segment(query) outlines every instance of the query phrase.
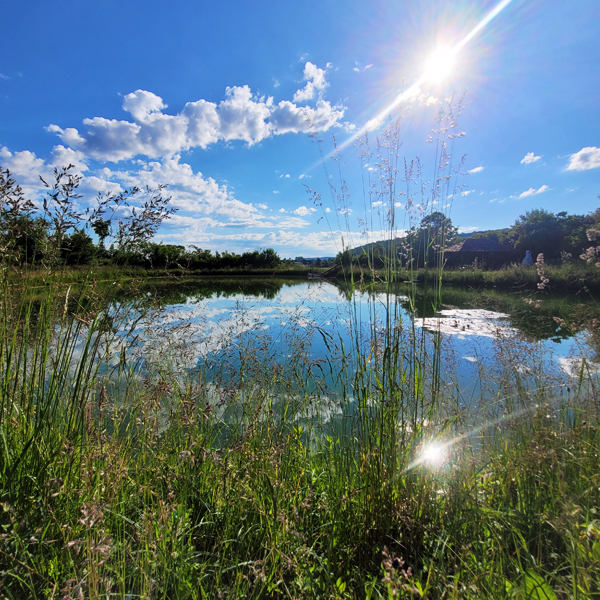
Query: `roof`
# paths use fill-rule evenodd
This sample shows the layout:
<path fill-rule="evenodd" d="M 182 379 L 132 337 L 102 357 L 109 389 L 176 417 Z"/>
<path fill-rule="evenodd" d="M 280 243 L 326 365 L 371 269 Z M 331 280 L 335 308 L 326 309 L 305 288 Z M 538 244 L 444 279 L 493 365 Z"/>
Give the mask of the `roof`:
<path fill-rule="evenodd" d="M 514 248 L 507 245 L 502 244 L 490 239 L 468 238 L 460 242 L 451 246 L 445 250 L 446 253 L 451 252 L 514 252 Z"/>

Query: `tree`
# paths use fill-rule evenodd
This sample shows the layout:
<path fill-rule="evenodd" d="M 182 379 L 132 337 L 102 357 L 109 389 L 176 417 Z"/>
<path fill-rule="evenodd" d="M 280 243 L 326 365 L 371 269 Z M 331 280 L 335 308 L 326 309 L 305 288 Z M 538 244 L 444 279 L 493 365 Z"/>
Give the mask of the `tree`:
<path fill-rule="evenodd" d="M 105 246 L 104 240 L 110 235 L 111 228 L 110 228 L 110 220 L 105 220 L 98 218 L 92 222 L 92 228 L 98 237 L 99 241 L 100 248 L 104 250 Z"/>
<path fill-rule="evenodd" d="M 156 233 L 163 222 L 171 217 L 178 210 L 168 205 L 172 197 L 163 197 L 162 192 L 167 186 L 160 185 L 156 188 L 146 187 L 144 193 L 147 199 L 141 207 L 131 206 L 130 202 L 121 194 L 114 197 L 113 202 L 120 206 L 128 206 L 131 210 L 130 216 L 118 220 L 118 230 L 116 236 L 118 250 L 124 253 L 140 250 L 144 243 L 148 242 Z M 130 198 L 142 192 L 139 188 L 132 188 L 128 194 Z"/>
<path fill-rule="evenodd" d="M 273 268 L 277 266 L 281 263 L 281 259 L 273 248 L 267 248 L 258 253 L 258 266 L 265 268 Z"/>
<path fill-rule="evenodd" d="M 20 262 L 39 262 L 42 258 L 46 264 L 83 264 L 93 257 L 93 243 L 87 232 L 92 229 L 100 238 L 100 248 L 104 249 L 104 241 L 111 233 L 112 218 L 117 218 L 118 222 L 116 262 L 127 262 L 135 255 L 134 260 L 143 263 L 145 259 L 145 246 L 156 233 L 161 224 L 172 216 L 177 209 L 169 205 L 170 197 L 163 197 L 164 186 L 142 190 L 136 187 L 117 193 L 98 194 L 95 207 L 82 211 L 78 210 L 76 200 L 82 197 L 78 190 L 83 177 L 72 171 L 73 165 L 54 170 L 54 181 L 50 183 L 39 177 L 46 188 L 41 214 L 36 215 L 34 203 L 25 198 L 22 190 L 11 176 L 9 171 L 0 169 L 0 251 L 3 257 L 15 257 Z M 140 196 L 144 201 L 141 206 L 133 206 L 133 199 Z"/>
<path fill-rule="evenodd" d="M 531 251 L 533 257 L 540 253 L 544 254 L 546 260 L 556 258 L 560 255 L 560 249 L 562 238 L 560 225 L 557 218 L 554 214 L 543 209 L 536 209 L 528 211 L 517 219 L 512 227 L 515 238 L 515 249 L 524 255 L 527 250 Z"/>
<path fill-rule="evenodd" d="M 76 230 L 73 234 L 63 237 L 63 244 L 61 248 L 61 257 L 64 263 L 69 266 L 82 265 L 86 265 L 91 263 L 96 253 L 96 248 L 90 236 L 83 230 Z"/>
<path fill-rule="evenodd" d="M 419 228 L 412 228 L 402 244 L 404 261 L 416 268 L 436 266 L 440 268 L 443 255 L 443 250 L 455 241 L 458 230 L 452 223 L 451 219 L 439 211 L 434 211 L 421 220 Z"/>
<path fill-rule="evenodd" d="M 50 232 L 49 239 L 50 243 L 45 258 L 51 263 L 59 262 L 62 254 L 63 240 L 70 230 L 76 231 L 83 219 L 83 214 L 76 209 L 75 200 L 82 197 L 77 191 L 83 177 L 72 172 L 74 165 L 69 165 L 60 169 L 54 168 L 54 181 L 52 185 L 47 182 L 40 176 L 40 180 L 49 191 L 43 199 L 43 218 Z"/>
<path fill-rule="evenodd" d="M 453 225 L 451 219 L 439 211 L 435 211 L 423 218 L 420 224 L 421 230 L 427 231 L 429 239 L 434 243 L 443 248 L 453 243 L 459 229 Z"/>
<path fill-rule="evenodd" d="M 182 262 L 185 256 L 185 247 L 180 245 L 148 243 L 146 249 L 146 256 L 152 267 L 161 267 L 168 268 L 170 265 Z"/>
<path fill-rule="evenodd" d="M 20 264 L 27 263 L 32 264 L 42 259 L 47 240 L 47 230 L 45 222 L 41 219 L 34 216 L 35 205 L 26 198 L 21 188 L 12 177 L 9 170 L 0 170 L 0 252 L 3 257 L 16 260 Z"/>

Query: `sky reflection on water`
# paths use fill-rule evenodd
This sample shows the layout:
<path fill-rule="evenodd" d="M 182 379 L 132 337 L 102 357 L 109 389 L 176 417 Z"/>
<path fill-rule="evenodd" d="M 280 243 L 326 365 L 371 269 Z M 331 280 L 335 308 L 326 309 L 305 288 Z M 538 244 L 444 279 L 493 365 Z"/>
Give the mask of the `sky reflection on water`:
<path fill-rule="evenodd" d="M 166 297 L 162 310 L 152 311 L 136 325 L 131 337 L 136 340 L 133 349 L 149 363 L 167 356 L 182 369 L 189 369 L 216 359 L 228 352 L 232 354 L 255 343 L 258 351 L 267 353 L 275 360 L 285 360 L 293 350 L 292 339 L 304 337 L 308 344 L 308 353 L 312 361 L 322 361 L 330 351 L 326 338 L 352 348 L 351 329 L 360 330 L 364 340 L 371 336 L 373 320 L 380 319 L 383 327 L 387 302 L 391 302 L 395 312 L 394 318 L 431 348 L 439 342 L 443 348 L 446 371 L 453 373 L 457 384 L 472 394 L 479 393 L 478 382 L 482 367 L 489 371 L 500 370 L 497 360 L 499 354 L 523 371 L 533 373 L 542 366 L 550 373 L 577 377 L 584 345 L 584 334 L 557 337 L 558 326 L 545 329 L 537 340 L 532 334 L 531 321 L 537 320 L 535 309 L 524 303 L 518 318 L 506 312 L 446 304 L 436 313 L 432 313 L 430 300 L 423 299 L 417 303 L 416 311 L 412 314 L 406 293 L 387 295 L 383 292 L 355 292 L 350 302 L 347 291 L 324 281 L 310 281 L 272 286 L 265 295 L 253 290 L 251 294 L 245 293 L 242 284 L 238 292 L 199 294 L 189 287 L 173 301 Z M 524 332 L 518 327 L 524 322 L 529 330 Z"/>

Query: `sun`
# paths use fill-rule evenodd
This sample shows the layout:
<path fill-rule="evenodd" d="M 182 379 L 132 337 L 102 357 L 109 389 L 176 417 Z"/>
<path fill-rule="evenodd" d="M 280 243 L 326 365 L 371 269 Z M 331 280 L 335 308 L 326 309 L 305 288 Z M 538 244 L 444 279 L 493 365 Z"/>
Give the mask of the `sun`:
<path fill-rule="evenodd" d="M 429 82 L 436 84 L 440 83 L 451 73 L 455 60 L 455 51 L 448 47 L 440 47 L 433 52 L 426 61 L 423 75 L 423 79 Z"/>

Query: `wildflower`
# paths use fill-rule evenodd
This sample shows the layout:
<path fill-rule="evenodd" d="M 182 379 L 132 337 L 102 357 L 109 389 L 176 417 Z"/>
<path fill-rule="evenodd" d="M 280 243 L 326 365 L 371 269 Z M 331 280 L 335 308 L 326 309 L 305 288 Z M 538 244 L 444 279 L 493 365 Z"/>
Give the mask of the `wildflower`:
<path fill-rule="evenodd" d="M 538 289 L 543 290 L 549 282 L 549 278 L 546 277 L 544 271 L 544 253 L 539 253 L 537 257 L 535 265 L 537 269 L 537 273 L 540 278 L 540 283 L 537 284 Z"/>

